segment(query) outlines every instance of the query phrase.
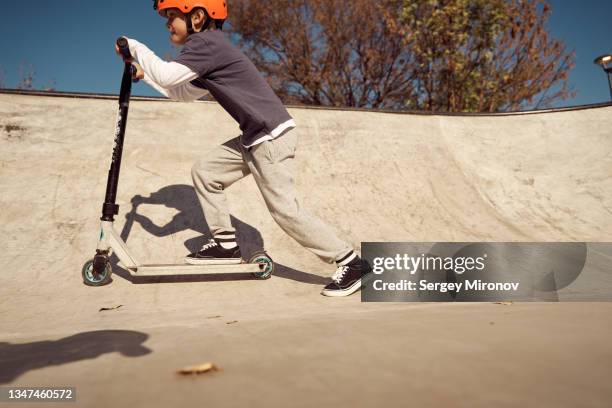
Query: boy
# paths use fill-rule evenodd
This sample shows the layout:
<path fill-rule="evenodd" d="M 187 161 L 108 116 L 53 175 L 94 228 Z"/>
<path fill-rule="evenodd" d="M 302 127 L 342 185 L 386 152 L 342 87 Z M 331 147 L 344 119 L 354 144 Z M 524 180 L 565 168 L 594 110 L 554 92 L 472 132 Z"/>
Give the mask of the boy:
<path fill-rule="evenodd" d="M 272 216 L 282 229 L 299 243 L 327 262 L 336 262 L 338 267 L 330 282 L 321 292 L 327 296 L 348 296 L 361 288 L 361 278 L 366 266 L 349 245 L 338 238 L 330 227 L 298 205 L 292 176 L 288 164 L 294 159 L 297 140 L 296 132 L 290 132 L 296 125 L 280 100 L 249 59 L 226 38 L 221 30 L 227 15 L 227 0 L 155 0 L 154 8 L 166 19 L 171 41 L 175 44 L 184 46 L 174 62 L 164 62 L 144 45 L 134 40 L 128 40 L 132 57 L 140 64 L 138 76 L 165 96 L 178 101 L 195 101 L 209 93 L 240 125 L 242 135 L 225 143 L 208 153 L 207 157 L 193 165 L 192 176 L 198 197 L 213 237 L 199 252 L 188 255 L 184 260 L 191 264 L 213 264 L 217 262 L 241 262 L 241 253 L 236 241 L 235 230 L 231 224 L 224 190 L 247 174 L 252 174 Z"/>

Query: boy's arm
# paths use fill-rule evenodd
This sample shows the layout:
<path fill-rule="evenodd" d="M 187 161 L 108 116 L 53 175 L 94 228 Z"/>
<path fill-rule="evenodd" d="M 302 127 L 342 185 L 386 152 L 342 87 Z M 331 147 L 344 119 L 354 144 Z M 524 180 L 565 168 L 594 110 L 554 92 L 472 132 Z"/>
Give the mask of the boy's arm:
<path fill-rule="evenodd" d="M 145 82 L 164 96 L 170 99 L 177 100 L 175 101 L 189 102 L 198 100 L 210 93 L 208 91 L 194 86 L 189 83 L 187 83 L 168 89 L 163 88 L 153 81 L 149 75 L 145 73 L 143 79 Z"/>
<path fill-rule="evenodd" d="M 145 73 L 144 76 L 143 80 L 150 86 L 164 96 L 168 98 L 170 98 L 170 97 L 166 89 L 163 88 L 153 81 L 147 73 Z"/>
<path fill-rule="evenodd" d="M 175 62 L 168 62 L 161 59 L 156 55 L 147 47 L 143 44 L 133 39 L 128 39 L 129 48 L 132 56 L 155 83 L 165 89 L 169 89 L 188 82 L 198 78 L 198 75 L 183 65 Z"/>
<path fill-rule="evenodd" d="M 187 67 L 181 64 L 174 62 L 167 62 L 162 60 L 153 53 L 149 48 L 135 40 L 129 39 L 128 41 L 132 57 L 137 60 L 145 73 L 144 81 L 163 95 L 174 100 L 185 101 L 192 101 L 197 100 L 208 94 L 208 91 L 202 89 L 191 85 L 190 81 L 199 78 L 197 74 Z"/>

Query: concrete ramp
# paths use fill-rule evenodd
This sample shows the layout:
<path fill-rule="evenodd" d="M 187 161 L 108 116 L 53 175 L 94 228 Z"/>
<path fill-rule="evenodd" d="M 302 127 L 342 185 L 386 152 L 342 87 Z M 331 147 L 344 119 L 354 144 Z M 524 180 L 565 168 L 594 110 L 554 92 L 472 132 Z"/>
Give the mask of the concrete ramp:
<path fill-rule="evenodd" d="M 608 406 L 612 396 L 609 386 L 612 324 L 612 303 L 559 304 L 423 303 L 383 304 L 361 303 L 359 296 L 333 300 L 318 295 L 334 269 L 293 242 L 273 221 L 250 177 L 227 190 L 244 252 L 266 248 L 279 265 L 275 277 L 266 281 L 218 276 L 183 279 L 134 279 L 116 266 L 113 284 L 98 289 L 83 286 L 80 268 L 94 254 L 114 134 L 117 105 L 116 100 L 0 94 L 0 371 L 0 385 L 76 386 L 78 406 L 249 406 L 276 407 L 351 406 L 534 406 Z M 612 106 L 577 110 L 506 116 L 445 116 L 292 108 L 300 139 L 294 174 L 301 202 L 357 247 L 363 241 L 612 241 Z M 132 101 L 118 193 L 120 213 L 115 224 L 138 260 L 155 264 L 181 261 L 185 254 L 199 248 L 207 231 L 190 179 L 191 165 L 215 146 L 239 134 L 237 124 L 215 103 L 182 104 L 163 101 Z M 176 369 L 207 362 L 218 364 L 222 371 L 195 379 L 176 376 Z"/>
<path fill-rule="evenodd" d="M 357 246 L 363 241 L 612 241 L 612 107 L 562 112 L 503 116 L 440 116 L 291 108 L 298 125 L 299 140 L 295 176 L 301 203 L 335 227 L 337 233 Z M 24 252 L 41 250 L 70 259 L 81 259 L 93 252 L 110 158 L 116 114 L 116 101 L 8 95 L 0 96 L 2 221 L 6 243 L 2 262 L 31 269 L 37 266 Z M 121 212 L 117 220 L 118 230 L 130 219 L 123 232 L 136 256 L 151 262 L 173 262 L 199 246 L 206 229 L 191 183 L 190 168 L 195 161 L 206 156 L 207 150 L 239 134 L 237 124 L 215 103 L 184 104 L 159 101 L 136 101 L 131 104 L 118 196 Z M 286 236 L 273 222 L 252 180 L 248 177 L 227 190 L 242 244 L 255 249 L 264 245 L 280 262 L 300 268 L 330 270 Z M 130 202 L 140 194 L 146 202 L 133 209 Z"/>

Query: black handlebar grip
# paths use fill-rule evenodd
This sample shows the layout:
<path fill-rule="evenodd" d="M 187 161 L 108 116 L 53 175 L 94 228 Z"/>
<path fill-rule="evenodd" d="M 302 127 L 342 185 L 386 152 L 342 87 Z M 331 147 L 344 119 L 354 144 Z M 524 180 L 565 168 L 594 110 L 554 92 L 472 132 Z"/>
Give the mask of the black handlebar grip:
<path fill-rule="evenodd" d="M 121 37 L 117 39 L 116 43 L 118 47 L 123 58 L 127 60 L 132 58 L 129 48 L 128 40 L 124 37 Z"/>

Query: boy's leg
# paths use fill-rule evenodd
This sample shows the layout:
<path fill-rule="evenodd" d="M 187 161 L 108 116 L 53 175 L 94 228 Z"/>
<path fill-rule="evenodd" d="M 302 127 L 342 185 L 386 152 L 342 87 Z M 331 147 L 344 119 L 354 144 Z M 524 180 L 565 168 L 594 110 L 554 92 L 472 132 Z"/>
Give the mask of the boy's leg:
<path fill-rule="evenodd" d="M 227 200 L 224 190 L 237 181 L 248 175 L 250 171 L 243 159 L 239 138 L 235 138 L 226 142 L 207 153 L 207 157 L 199 161 L 192 167 L 192 176 L 196 192 L 212 235 L 216 238 L 229 239 L 235 241 L 235 230 L 231 223 Z"/>
<path fill-rule="evenodd" d="M 333 230 L 321 220 L 300 206 L 297 199 L 292 172 L 292 167 L 297 141 L 297 132 L 289 132 L 271 141 L 267 141 L 253 147 L 249 150 L 243 149 L 245 159 L 262 194 L 271 215 L 282 229 L 299 243 L 324 260 L 331 263 L 335 261 L 342 265 L 346 265 L 356 257 L 351 246 L 347 243 L 339 239 Z"/>

